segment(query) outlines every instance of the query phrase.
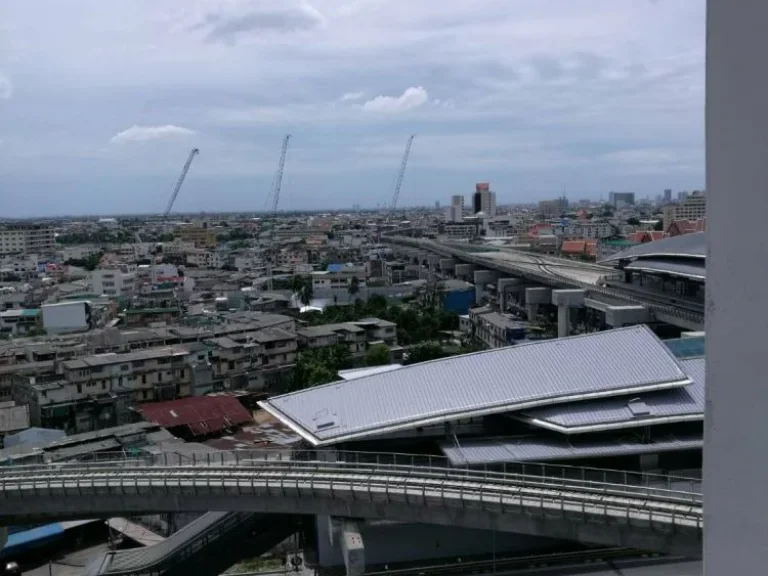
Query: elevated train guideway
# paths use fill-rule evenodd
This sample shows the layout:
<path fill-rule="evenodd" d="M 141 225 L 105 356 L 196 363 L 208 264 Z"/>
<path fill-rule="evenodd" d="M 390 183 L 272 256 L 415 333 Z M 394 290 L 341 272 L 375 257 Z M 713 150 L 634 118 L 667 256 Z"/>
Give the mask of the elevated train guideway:
<path fill-rule="evenodd" d="M 412 466 L 363 462 L 291 461 L 248 458 L 248 452 L 216 453 L 202 453 L 194 466 L 167 466 L 161 461 L 126 460 L 92 465 L 76 464 L 8 467 L 0 472 L 0 522 L 7 524 L 55 518 L 211 510 L 280 514 L 305 514 L 378 519 L 490 529 L 696 557 L 700 556 L 703 520 L 701 496 L 698 492 L 622 482 L 617 478 L 604 482 L 574 478 L 574 469 L 562 470 L 561 476 L 539 476 L 528 473 L 499 473 L 434 466 Z M 384 462 L 393 455 L 371 455 Z"/>
<path fill-rule="evenodd" d="M 485 252 L 472 252 L 466 247 L 425 240 L 390 235 L 385 238 L 390 243 L 419 249 L 487 269 L 527 279 L 540 285 L 555 288 L 572 288 L 583 289 L 588 299 L 615 305 L 634 305 L 646 307 L 656 320 L 691 330 L 702 330 L 704 325 L 704 312 L 702 307 L 681 297 L 674 298 L 668 295 L 647 291 L 640 291 L 622 286 L 619 280 L 624 271 L 609 267 L 613 259 L 596 264 L 582 263 L 510 250 L 501 250 Z M 686 237 L 682 236 L 647 244 L 658 244 Z M 627 257 L 631 259 L 636 257 L 633 252 Z M 680 265 L 676 260 L 669 266 Z M 692 234 L 686 236 L 698 236 L 701 234 Z"/>

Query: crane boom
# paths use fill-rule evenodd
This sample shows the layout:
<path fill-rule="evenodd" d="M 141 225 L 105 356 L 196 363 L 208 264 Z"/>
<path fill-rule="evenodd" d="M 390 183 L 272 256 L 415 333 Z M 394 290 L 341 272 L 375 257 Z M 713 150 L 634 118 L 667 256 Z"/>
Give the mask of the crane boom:
<path fill-rule="evenodd" d="M 268 290 L 272 291 L 272 269 L 270 260 L 273 256 L 275 232 L 279 199 L 288 147 L 291 136 L 289 133 L 283 139 L 278 167 L 273 184 L 272 195 L 272 203 L 271 212 L 272 220 L 267 247 L 267 263 L 268 285 Z"/>
<path fill-rule="evenodd" d="M 399 196 L 411 148 L 415 135 L 411 135 L 408 139 L 395 184 L 393 197 L 390 209 L 390 214 L 394 212 L 397 206 L 397 203 Z"/>
<path fill-rule="evenodd" d="M 288 146 L 291 135 L 289 134 L 284 137 L 282 145 L 280 158 L 277 171 L 275 177 L 272 193 L 273 195 L 272 214 L 273 218 L 276 217 L 284 170 Z"/>
<path fill-rule="evenodd" d="M 181 173 L 175 184 L 171 197 L 164 212 L 163 217 L 167 218 L 172 209 L 176 199 L 194 158 L 199 153 L 199 149 L 193 148 L 190 152 L 188 157 L 184 165 Z"/>

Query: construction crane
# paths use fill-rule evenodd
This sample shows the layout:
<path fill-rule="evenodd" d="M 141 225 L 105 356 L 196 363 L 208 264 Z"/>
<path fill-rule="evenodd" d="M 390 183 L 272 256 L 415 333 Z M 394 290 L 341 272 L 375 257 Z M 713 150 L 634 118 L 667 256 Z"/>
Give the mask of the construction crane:
<path fill-rule="evenodd" d="M 411 135 L 408 139 L 395 182 L 393 196 L 391 203 L 387 211 L 385 223 L 389 225 L 389 220 L 396 209 L 398 200 L 404 177 L 410 153 L 411 148 L 415 135 Z M 381 224 L 378 224 L 376 232 L 376 243 L 380 245 L 381 239 Z"/>
<path fill-rule="evenodd" d="M 276 256 L 274 248 L 277 214 L 279 199 L 288 147 L 291 136 L 289 133 L 283 139 L 280 157 L 272 188 L 271 225 L 266 252 L 266 268 L 268 279 L 268 291 L 271 291 L 273 287 L 272 276 L 272 266 L 271 257 Z"/>
<path fill-rule="evenodd" d="M 395 184 L 394 189 L 393 197 L 388 216 L 392 214 L 396 209 L 401 187 L 402 185 L 409 157 L 411 148 L 415 135 L 411 135 L 408 139 Z"/>
<path fill-rule="evenodd" d="M 193 148 L 190 152 L 184 165 L 181 173 L 176 182 L 170 199 L 163 214 L 163 218 L 166 219 L 171 211 L 184 181 L 194 158 L 199 153 L 199 149 Z"/>

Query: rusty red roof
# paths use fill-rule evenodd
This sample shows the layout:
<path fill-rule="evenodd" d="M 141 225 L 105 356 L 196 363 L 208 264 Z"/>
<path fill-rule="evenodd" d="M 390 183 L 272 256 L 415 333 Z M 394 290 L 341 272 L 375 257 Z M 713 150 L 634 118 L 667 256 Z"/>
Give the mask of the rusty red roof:
<path fill-rule="evenodd" d="M 222 396 L 213 397 L 199 396 L 170 401 L 142 404 L 139 409 L 146 421 L 155 423 L 166 428 L 174 428 L 184 426 L 188 427 L 192 434 L 198 436 L 211 434 L 243 424 L 252 422 L 252 417 L 248 410 L 234 397 Z"/>

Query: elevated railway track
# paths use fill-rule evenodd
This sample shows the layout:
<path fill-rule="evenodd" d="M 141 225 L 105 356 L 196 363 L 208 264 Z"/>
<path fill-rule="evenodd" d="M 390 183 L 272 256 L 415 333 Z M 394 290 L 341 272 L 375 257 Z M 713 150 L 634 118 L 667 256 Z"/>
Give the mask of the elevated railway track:
<path fill-rule="evenodd" d="M 585 290 L 587 298 L 604 301 L 614 305 L 639 305 L 648 308 L 657 320 L 693 330 L 703 329 L 704 321 L 704 307 L 680 299 L 619 288 L 615 284 L 609 285 L 615 274 L 611 275 L 610 269 L 592 264 L 557 262 L 550 258 L 513 251 L 498 251 L 494 253 L 507 256 L 501 257 L 481 252 L 471 252 L 453 245 L 424 240 L 388 235 L 385 240 L 391 243 L 420 249 L 477 266 L 525 278 L 542 285 L 554 288 L 577 288 Z M 601 274 L 601 268 L 605 273 Z"/>
<path fill-rule="evenodd" d="M 444 468 L 356 462 L 298 461 L 248 459 L 245 453 L 230 459 L 208 460 L 202 454 L 196 463 L 183 466 L 133 460 L 106 463 L 9 467 L 0 472 L 0 522 L 7 524 L 57 518 L 105 516 L 110 514 L 197 511 L 232 511 L 271 514 L 312 514 L 442 524 L 507 531 L 606 545 L 694 556 L 699 556 L 703 518 L 700 492 L 616 482 L 609 483 L 563 477 Z"/>

